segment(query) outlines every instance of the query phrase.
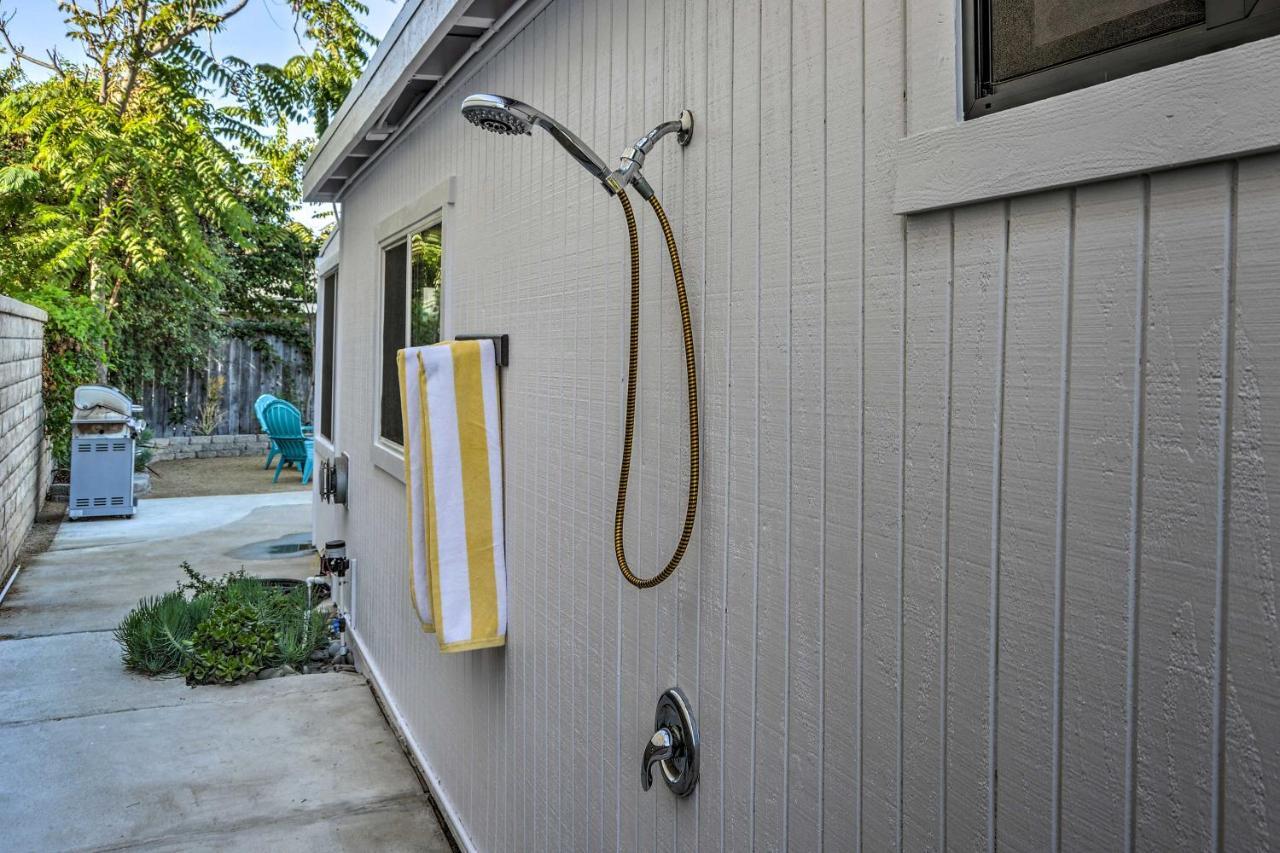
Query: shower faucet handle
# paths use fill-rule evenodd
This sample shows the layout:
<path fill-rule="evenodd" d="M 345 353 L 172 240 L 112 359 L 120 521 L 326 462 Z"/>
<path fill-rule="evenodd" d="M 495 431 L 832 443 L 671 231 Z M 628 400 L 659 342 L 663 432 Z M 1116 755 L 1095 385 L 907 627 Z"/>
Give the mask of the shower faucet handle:
<path fill-rule="evenodd" d="M 641 782 L 643 791 L 648 791 L 652 785 L 652 772 L 654 764 L 672 759 L 675 755 L 675 749 L 679 737 L 669 729 L 662 726 L 652 737 L 646 746 L 643 757 L 641 772 Z"/>
<path fill-rule="evenodd" d="M 652 787 L 654 765 L 658 765 L 663 780 L 676 796 L 685 797 L 692 793 L 698 781 L 699 751 L 697 727 L 687 699 L 681 690 L 673 687 L 664 692 L 659 698 L 655 716 L 655 732 L 646 745 L 642 759 L 641 776 L 642 789 L 647 791 Z"/>

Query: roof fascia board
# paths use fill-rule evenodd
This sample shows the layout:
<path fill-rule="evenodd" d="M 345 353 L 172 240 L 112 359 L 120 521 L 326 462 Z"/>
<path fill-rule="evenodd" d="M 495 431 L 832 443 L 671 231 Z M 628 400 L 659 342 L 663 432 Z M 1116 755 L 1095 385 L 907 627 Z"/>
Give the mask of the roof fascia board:
<path fill-rule="evenodd" d="M 473 74 L 529 25 L 554 0 L 515 0 L 494 24 L 444 76 L 428 94 L 401 122 L 388 141 L 374 153 L 361 161 L 341 187 L 318 200 L 340 204 L 348 190 L 357 185 L 377 160 L 395 150 L 405 139 L 408 131 L 419 121 L 424 121 L 436 112 L 442 102 L 456 94 L 459 86 L 472 79 Z"/>
<path fill-rule="evenodd" d="M 339 108 L 326 132 L 319 141 L 304 167 L 303 189 L 305 198 L 332 176 L 331 172 L 377 122 L 389 99 L 408 81 L 464 15 L 471 0 L 409 0 L 396 18 L 368 66 Z"/>

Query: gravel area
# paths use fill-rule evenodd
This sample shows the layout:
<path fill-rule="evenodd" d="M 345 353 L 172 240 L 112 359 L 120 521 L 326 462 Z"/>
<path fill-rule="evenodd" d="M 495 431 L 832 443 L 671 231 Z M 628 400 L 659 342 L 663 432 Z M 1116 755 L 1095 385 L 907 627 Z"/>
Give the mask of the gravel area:
<path fill-rule="evenodd" d="M 151 463 L 151 491 L 142 499 L 157 498 L 249 494 L 293 491 L 310 489 L 310 484 L 301 484 L 301 472 L 294 468 L 286 467 L 280 474 L 279 482 L 273 484 L 274 464 L 270 470 L 264 470 L 265 455 L 261 456 L 174 460 Z"/>

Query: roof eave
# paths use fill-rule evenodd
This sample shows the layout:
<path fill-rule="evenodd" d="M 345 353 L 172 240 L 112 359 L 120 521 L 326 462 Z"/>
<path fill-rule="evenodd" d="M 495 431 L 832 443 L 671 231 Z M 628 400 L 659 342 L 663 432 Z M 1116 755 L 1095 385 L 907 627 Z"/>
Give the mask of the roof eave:
<path fill-rule="evenodd" d="M 366 69 L 342 103 L 306 163 L 303 175 L 303 198 L 310 202 L 336 201 L 343 188 L 364 163 L 378 154 L 420 102 L 448 73 L 453 66 L 465 60 L 472 44 L 516 7 L 524 4 L 522 0 L 407 0 Z"/>

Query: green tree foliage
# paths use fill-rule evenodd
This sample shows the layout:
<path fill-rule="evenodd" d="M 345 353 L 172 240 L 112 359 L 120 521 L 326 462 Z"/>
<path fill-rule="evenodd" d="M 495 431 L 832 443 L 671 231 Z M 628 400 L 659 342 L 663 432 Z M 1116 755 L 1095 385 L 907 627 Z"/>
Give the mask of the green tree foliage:
<path fill-rule="evenodd" d="M 0 14 L 0 39 L 13 64 L 0 75 L 0 290 L 48 310 L 46 392 L 53 429 L 65 424 L 73 385 L 108 378 L 128 388 L 151 378 L 175 385 L 188 367 L 200 366 L 225 315 L 276 318 L 309 299 L 309 270 L 317 248 L 315 238 L 289 219 L 309 144 L 288 141 L 286 123 L 312 119 L 321 132 L 365 62 L 372 39 L 356 21 L 364 6 L 357 0 L 286 0 L 308 48 L 278 67 L 215 54 L 212 39 L 251 0 L 58 0 L 57 5 L 86 59 L 73 63 L 55 50 L 31 53 L 12 35 L 15 13 Z M 27 79 L 22 68 L 39 66 L 46 79 Z M 65 453 L 65 435 L 56 437 L 55 450 Z"/>
<path fill-rule="evenodd" d="M 271 209 L 260 201 L 254 201 L 249 205 L 254 214 L 255 226 L 252 238 L 246 245 L 229 247 L 227 276 L 224 280 L 223 307 L 233 318 L 230 331 L 237 336 L 259 340 L 265 335 L 275 335 L 305 349 L 310 345 L 309 326 L 306 318 L 300 314 L 300 306 L 316 301 L 311 272 L 323 240 L 307 227 L 288 218 L 287 211 Z"/>

